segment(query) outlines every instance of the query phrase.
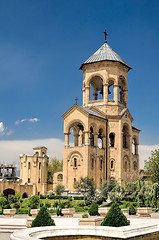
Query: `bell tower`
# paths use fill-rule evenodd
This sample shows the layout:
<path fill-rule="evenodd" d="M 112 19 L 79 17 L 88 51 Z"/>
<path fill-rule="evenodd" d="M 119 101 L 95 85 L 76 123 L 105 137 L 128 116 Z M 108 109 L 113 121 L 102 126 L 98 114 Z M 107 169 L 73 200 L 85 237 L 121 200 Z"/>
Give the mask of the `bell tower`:
<path fill-rule="evenodd" d="M 79 181 L 81 177 L 87 176 L 92 179 L 93 179 L 98 188 L 101 183 L 109 179 L 115 179 L 119 181 L 124 177 L 124 173 L 133 170 L 139 170 L 139 157 L 138 153 L 139 135 L 140 130 L 132 126 L 133 119 L 128 109 L 128 93 L 127 74 L 131 68 L 107 43 L 107 34 L 105 29 L 105 43 L 81 65 L 80 68 L 83 72 L 83 106 L 74 105 L 63 115 L 64 123 L 65 144 L 63 154 L 63 169 L 64 178 L 63 182 L 66 188 L 72 191 L 74 182 Z"/>

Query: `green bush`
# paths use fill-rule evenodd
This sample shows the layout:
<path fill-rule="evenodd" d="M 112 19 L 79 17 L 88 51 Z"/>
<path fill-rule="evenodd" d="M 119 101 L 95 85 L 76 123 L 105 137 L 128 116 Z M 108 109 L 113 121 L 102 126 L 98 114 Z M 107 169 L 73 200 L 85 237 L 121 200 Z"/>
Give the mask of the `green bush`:
<path fill-rule="evenodd" d="M 82 216 L 82 218 L 88 218 L 88 214 L 86 213 L 85 212 Z"/>
<path fill-rule="evenodd" d="M 84 200 L 84 197 L 82 196 L 76 196 L 75 195 L 74 200 Z"/>
<path fill-rule="evenodd" d="M 117 227 L 130 225 L 130 222 L 122 212 L 117 203 L 113 203 L 110 209 L 104 219 L 102 223 L 101 222 L 101 226 L 108 226 Z"/>
<path fill-rule="evenodd" d="M 35 195 L 31 197 L 29 202 L 31 210 L 32 209 L 37 209 L 39 207 L 40 199 L 38 195 Z"/>
<path fill-rule="evenodd" d="M 44 203 L 40 202 L 40 208 L 44 206 Z"/>
<path fill-rule="evenodd" d="M 52 205 L 48 202 L 46 202 L 45 205 L 46 208 L 50 208 L 51 206 Z"/>
<path fill-rule="evenodd" d="M 46 199 L 46 195 L 40 195 L 40 199 Z"/>
<path fill-rule="evenodd" d="M 29 210 L 28 209 L 20 208 L 18 214 L 28 214 L 29 212 Z"/>
<path fill-rule="evenodd" d="M 98 210 L 98 204 L 95 202 L 93 202 L 88 211 L 88 214 L 89 212 L 90 216 L 94 216 L 99 215 Z"/>
<path fill-rule="evenodd" d="M 136 210 L 134 206 L 132 205 L 134 204 L 130 204 L 129 211 L 129 215 L 136 215 Z"/>
<path fill-rule="evenodd" d="M 53 214 L 51 213 L 56 213 L 56 210 L 51 209 L 50 208 L 49 213 Z"/>
<path fill-rule="evenodd" d="M 0 210 L 0 215 L 3 215 L 3 210 Z"/>
<path fill-rule="evenodd" d="M 31 225 L 31 227 L 35 227 L 46 226 L 55 226 L 54 220 L 51 217 L 46 207 L 44 205 L 40 210 L 36 217 L 33 221 Z"/>
<path fill-rule="evenodd" d="M 78 207 L 75 207 L 75 212 L 84 212 L 85 211 L 84 208 L 80 207 L 76 206 Z"/>
<path fill-rule="evenodd" d="M 57 208 L 58 204 L 58 202 L 56 200 L 53 204 L 53 207 Z"/>
<path fill-rule="evenodd" d="M 56 212 L 57 216 L 63 216 L 61 208 L 57 208 Z"/>
<path fill-rule="evenodd" d="M 5 209 L 11 209 L 11 205 L 9 203 L 5 205 L 4 208 Z"/>

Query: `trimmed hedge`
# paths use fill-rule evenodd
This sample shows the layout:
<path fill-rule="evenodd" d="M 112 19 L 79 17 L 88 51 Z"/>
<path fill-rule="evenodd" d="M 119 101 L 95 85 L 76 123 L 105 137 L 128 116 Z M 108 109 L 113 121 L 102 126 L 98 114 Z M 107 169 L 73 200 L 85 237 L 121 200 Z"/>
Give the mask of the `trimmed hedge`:
<path fill-rule="evenodd" d="M 132 205 L 134 204 L 130 204 L 129 211 L 129 215 L 136 215 L 136 210 L 134 206 Z"/>
<path fill-rule="evenodd" d="M 97 202 L 93 202 L 88 211 L 88 214 L 89 212 L 90 216 L 94 216 L 99 215 L 98 210 L 98 206 Z"/>
<path fill-rule="evenodd" d="M 33 221 L 31 225 L 31 227 L 35 227 L 46 226 L 55 226 L 55 222 L 54 221 L 51 217 L 46 207 L 44 206 L 43 206 L 38 213 L 36 217 Z"/>
<path fill-rule="evenodd" d="M 101 222 L 101 226 L 108 226 L 117 227 L 130 225 L 130 222 L 122 212 L 119 206 L 119 204 L 115 203 L 113 203 L 110 209 L 104 219 L 102 223 Z"/>

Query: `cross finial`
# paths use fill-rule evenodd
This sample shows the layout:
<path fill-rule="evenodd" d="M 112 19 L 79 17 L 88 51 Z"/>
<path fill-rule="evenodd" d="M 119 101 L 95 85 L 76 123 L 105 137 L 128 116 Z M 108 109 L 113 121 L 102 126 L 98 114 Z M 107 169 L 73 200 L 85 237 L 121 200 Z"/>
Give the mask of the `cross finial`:
<path fill-rule="evenodd" d="M 108 33 L 107 35 L 106 28 L 104 32 L 105 36 L 105 43 L 107 43 L 107 38 L 106 40 Z"/>
<path fill-rule="evenodd" d="M 77 97 L 75 98 L 76 104 L 77 105 L 78 98 Z"/>

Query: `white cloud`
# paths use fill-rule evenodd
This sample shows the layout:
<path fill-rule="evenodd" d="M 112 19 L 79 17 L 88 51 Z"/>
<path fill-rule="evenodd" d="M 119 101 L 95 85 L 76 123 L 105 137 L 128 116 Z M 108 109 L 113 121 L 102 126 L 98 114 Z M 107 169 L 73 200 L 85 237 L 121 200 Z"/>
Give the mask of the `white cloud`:
<path fill-rule="evenodd" d="M 4 126 L 3 122 L 0 122 L 0 136 L 4 136 L 5 135 L 10 136 L 13 132 L 13 130 L 8 130 L 8 128 Z"/>
<path fill-rule="evenodd" d="M 152 151 L 156 150 L 154 149 L 159 149 L 159 145 L 139 145 L 139 152 L 140 164 L 140 168 L 143 168 L 144 166 L 144 161 L 148 159 L 148 157 L 150 157 Z"/>
<path fill-rule="evenodd" d="M 17 120 L 15 123 L 15 125 L 19 125 L 21 123 L 25 122 L 29 122 L 33 123 L 38 122 L 41 120 L 37 118 L 31 118 L 29 119 L 25 119 Z"/>

